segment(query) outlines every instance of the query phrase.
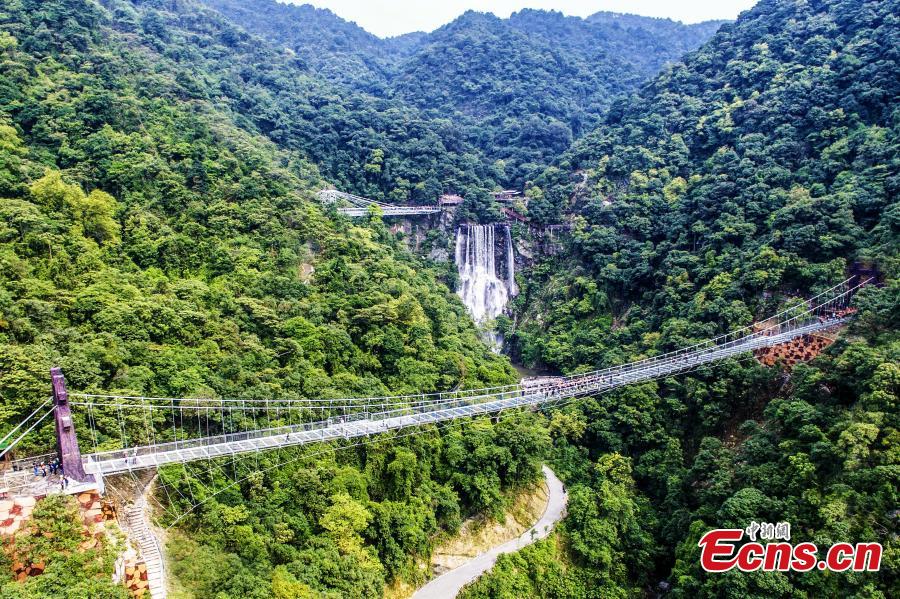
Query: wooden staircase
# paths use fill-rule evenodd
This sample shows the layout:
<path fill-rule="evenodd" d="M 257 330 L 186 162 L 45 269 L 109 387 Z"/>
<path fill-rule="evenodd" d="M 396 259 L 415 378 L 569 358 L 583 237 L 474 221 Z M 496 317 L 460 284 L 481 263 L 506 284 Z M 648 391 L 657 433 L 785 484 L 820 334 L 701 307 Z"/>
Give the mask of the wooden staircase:
<path fill-rule="evenodd" d="M 137 543 L 143 560 L 147 567 L 149 590 L 151 599 L 165 599 L 167 595 L 163 558 L 159 542 L 149 525 L 146 513 L 146 499 L 142 496 L 137 502 L 125 510 L 125 518 L 130 538 Z"/>

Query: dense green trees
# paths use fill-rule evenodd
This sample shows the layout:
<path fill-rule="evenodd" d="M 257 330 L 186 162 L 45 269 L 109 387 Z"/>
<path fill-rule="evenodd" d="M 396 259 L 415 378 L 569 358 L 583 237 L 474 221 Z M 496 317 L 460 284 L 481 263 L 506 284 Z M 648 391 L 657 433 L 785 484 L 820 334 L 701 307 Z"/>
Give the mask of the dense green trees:
<path fill-rule="evenodd" d="M 46 395 L 48 367 L 61 364 L 73 389 L 154 395 L 304 398 L 429 391 L 512 381 L 510 365 L 484 348 L 458 300 L 443 283 L 448 271 L 410 255 L 375 214 L 360 225 L 321 210 L 312 193 L 327 180 L 342 188 L 395 201 L 430 202 L 442 191 L 461 191 L 471 199 L 461 215 L 493 215 L 487 190 L 499 183 L 523 184 L 533 223 L 572 222 L 567 251 L 530 269 L 504 329 L 522 361 L 573 372 L 663 352 L 741 325 L 842 277 L 854 261 L 878 264 L 885 286 L 860 293 L 858 323 L 819 360 L 786 376 L 738 359 L 588 399 L 554 414 L 465 422 L 401 439 L 270 453 L 232 465 L 208 464 L 162 469 L 157 500 L 183 517 L 168 542 L 176 585 L 194 597 L 376 597 L 397 577 L 417 582 L 436 535 L 456 529 L 469 514 L 502 512 L 506 495 L 538 477 L 540 461 L 548 455 L 571 493 L 570 515 L 558 535 L 499 561 L 496 571 L 466 591 L 472 597 L 625 597 L 670 588 L 672 596 L 896 596 L 898 332 L 898 94 L 898 2 L 765 0 L 680 64 L 668 69 L 631 99 L 610 99 L 707 35 L 668 23 L 597 16 L 585 22 L 526 10 L 507 21 L 470 13 L 434 34 L 381 42 L 314 9 L 260 5 L 303 15 L 324 34 L 304 45 L 302 26 L 241 11 L 243 25 L 277 40 L 272 46 L 194 1 L 11 0 L 0 8 L 0 421 L 14 424 Z M 698 568 L 696 539 L 710 527 L 742 525 L 749 519 L 790 520 L 795 537 L 818 542 L 879 540 L 886 548 L 882 572 L 863 575 L 792 574 L 708 575 Z M 109 555 L 71 552 L 71 513 L 54 499 L 36 524 L 60 527 L 59 543 L 23 538 L 22 548 L 48 556 L 48 575 L 21 585 L 3 583 L 3 596 L 60 594 L 61 584 L 74 596 L 118 596 L 105 579 Z M 99 445 L 111 449 L 120 443 L 114 421 L 99 420 Z M 549 168 L 543 166 L 572 139 L 577 141 Z M 338 85 L 315 74 L 342 72 Z M 99 575 L 67 583 L 81 570 Z M 242 7 L 216 0 L 226 13 Z"/>
<path fill-rule="evenodd" d="M 236 464 L 238 485 L 231 484 L 229 463 L 213 469 L 206 463 L 183 468 L 163 468 L 158 499 L 168 498 L 173 514 L 188 513 L 178 526 L 190 536 L 178 533 L 169 545 L 179 583 L 198 597 L 208 597 L 220 592 L 232 596 L 250 589 L 261 596 L 282 586 L 334 597 L 380 597 L 385 583 L 397 578 L 420 583 L 424 574 L 416 562 L 429 556 L 437 533 L 456 530 L 463 517 L 478 513 L 503 513 L 510 492 L 539 478 L 539 466 L 549 446 L 543 432 L 545 424 L 539 416 L 512 414 L 494 426 L 486 419 L 425 430 L 422 434 L 325 451 L 315 447 L 264 454 Z M 204 503 L 191 512 L 192 498 Z M 213 497 L 207 489 L 224 489 Z"/>
<path fill-rule="evenodd" d="M 317 170 L 295 154 L 275 147 L 238 117 L 205 98 L 184 102 L 155 86 L 176 81 L 183 69 L 163 60 L 154 67 L 107 26 L 108 14 L 96 7 L 61 1 L 33 6 L 27 3 L 10 4 L 3 16 L 5 29 L 18 35 L 7 49 L 4 154 L 6 199 L 2 202 L 2 293 L 0 297 L 5 423 L 30 412 L 28 396 L 40 389 L 52 362 L 61 364 L 75 390 L 112 389 L 159 395 L 254 394 L 297 396 L 423 391 L 510 380 L 511 369 L 481 346 L 463 308 L 447 288 L 434 282 L 438 272 L 409 256 L 378 221 L 366 229 L 328 220 L 308 199 L 320 180 Z M 84 66 L 100 57 L 102 70 Z"/>
<path fill-rule="evenodd" d="M 0 113 L 0 213 L 0 419 L 7 430 L 46 397 L 50 365 L 61 365 L 73 390 L 168 396 L 283 398 L 368 396 L 510 383 L 514 375 L 507 361 L 487 350 L 457 297 L 440 281 L 446 270 L 412 256 L 377 216 L 357 225 L 317 206 L 312 193 L 323 184 L 320 171 L 287 140 L 275 145 L 238 97 L 253 86 L 237 85 L 233 96 L 215 91 L 228 82 L 226 67 L 239 71 L 272 51 L 226 35 L 233 27 L 206 14 L 159 12 L 161 3 L 55 1 L 6 3 L 0 14 L 4 34 Z M 315 458 L 306 450 L 284 451 L 234 465 L 240 484 L 213 495 L 233 482 L 219 464 L 162 470 L 156 499 L 168 508 L 166 524 L 197 501 L 208 500 L 178 524 L 169 545 L 176 582 L 194 596 L 378 597 L 388 579 L 422 577 L 413 560 L 429 554 L 435 533 L 453 529 L 475 511 L 501 512 L 507 493 L 534 480 L 546 443 L 537 424 L 473 422 L 477 436 L 434 430 L 421 437 Z M 25 585 L 3 583 L 4 596 L 119 596 L 121 589 L 109 585 L 109 555 L 61 554 L 72 547 L 53 545 L 46 574 Z M 101 449 L 121 446 L 118 421 L 98 412 L 96 441 Z M 374 177 L 398 166 L 378 144 L 358 155 Z M 52 437 L 52 423 L 30 436 L 21 450 L 43 449 Z M 144 439 L 146 426 L 139 419 L 125 422 L 125 436 Z M 287 60 L 270 65 L 286 83 L 293 72 Z M 352 159 L 331 153 L 342 172 L 354 172 Z M 477 471 L 482 477 L 474 488 L 456 474 Z M 211 30 L 224 37 L 210 47 L 190 36 L 211 40 Z M 403 116 L 393 112 L 382 115 L 393 129 Z M 327 144 L 298 135 L 294 138 L 324 149 Z M 102 577 L 103 585 L 90 576 L 71 581 L 84 570 Z M 34 552 L 48 545 L 37 533 Z M 361 124 L 344 125 L 356 136 Z M 61 527 L 70 515 L 54 515 Z"/>
<path fill-rule="evenodd" d="M 617 453 L 632 459 L 636 506 L 649 499 L 654 514 L 638 520 L 639 536 L 650 535 L 657 547 L 653 578 L 624 577 L 649 589 L 664 580 L 675 596 L 894 595 L 898 589 L 896 577 L 886 571 L 858 577 L 786 574 L 708 575 L 699 568 L 697 540 L 708 529 L 759 520 L 792 522 L 795 537 L 826 546 L 840 538 L 881 542 L 892 556 L 895 530 L 897 397 L 893 366 L 900 358 L 894 315 L 898 310 L 896 210 L 900 175 L 897 95 L 898 6 L 896 2 L 843 2 L 797 3 L 766 0 L 632 98 L 615 104 L 602 124 L 538 178 L 529 211 L 533 218 L 555 223 L 562 213 L 574 224 L 567 253 L 538 265 L 524 278 L 516 327 L 510 335 L 522 360 L 566 371 L 584 370 L 669 350 L 751 322 L 798 295 L 807 295 L 845 277 L 855 262 L 878 265 L 886 286 L 861 292 L 859 323 L 812 365 L 797 367 L 788 379 L 750 362 L 726 362 L 683 377 L 626 389 L 581 403 L 565 420 L 588 423 L 580 435 L 560 417 L 554 444 L 557 466 L 570 485 L 589 484 L 589 496 L 574 495 L 579 509 L 609 491 L 592 473 L 590 465 Z M 563 534 L 572 566 L 564 580 L 580 580 L 583 538 L 626 538 L 631 527 L 612 513 L 601 521 L 614 527 L 610 534 L 574 511 Z M 522 583 L 522 576 L 502 569 L 489 581 L 475 585 L 501 596 Z M 549 596 L 593 596 L 578 584 L 545 593 Z M 536 551 L 528 571 L 545 564 Z"/>
<path fill-rule="evenodd" d="M 52 495 L 38 503 L 25 527 L 16 534 L 14 542 L 5 544 L 0 563 L 7 572 L 11 571 L 13 562 L 29 565 L 38 564 L 46 566 L 43 575 L 28 578 L 23 582 L 4 580 L 0 583 L 0 598 L 34 599 L 65 596 L 80 599 L 124 599 L 129 595 L 123 585 L 113 585 L 111 578 L 112 566 L 120 548 L 118 540 L 114 537 L 88 550 L 79 547 L 84 541 L 82 514 L 74 498 L 60 495 Z"/>
<path fill-rule="evenodd" d="M 523 10 L 506 19 L 471 11 L 433 32 L 413 34 L 382 40 L 326 11 L 267 0 L 201 0 L 247 30 L 294 50 L 306 65 L 353 90 L 389 100 L 395 111 L 423 115 L 423 127 L 456 136 L 443 142 L 449 154 L 468 153 L 467 159 L 483 162 L 482 172 L 492 179 L 478 182 L 487 189 L 491 183 L 520 187 L 592 127 L 617 94 L 634 90 L 667 63 L 675 61 L 713 35 L 720 21 L 690 25 L 635 16 L 619 20 L 604 12 L 582 20 L 551 11 Z M 447 190 L 473 195 L 474 189 L 460 188 L 460 178 L 442 182 Z M 404 173 L 401 177 L 415 185 L 415 179 Z M 472 170 L 474 161 L 458 167 Z M 372 101 L 357 95 L 356 103 Z M 329 176 L 346 175 L 325 170 Z M 419 165 L 404 171 L 422 170 Z"/>

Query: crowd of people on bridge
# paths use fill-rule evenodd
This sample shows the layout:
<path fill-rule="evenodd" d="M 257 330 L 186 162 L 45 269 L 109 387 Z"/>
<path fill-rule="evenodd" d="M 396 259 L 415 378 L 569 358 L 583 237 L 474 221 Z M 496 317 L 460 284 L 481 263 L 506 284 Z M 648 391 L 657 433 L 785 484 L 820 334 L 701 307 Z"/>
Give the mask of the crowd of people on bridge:
<path fill-rule="evenodd" d="M 853 307 L 848 307 L 846 308 L 829 310 L 818 317 L 820 323 L 844 319 L 856 313 L 857 309 Z"/>
<path fill-rule="evenodd" d="M 32 462 L 32 471 L 35 478 L 45 479 L 49 477 L 58 477 L 60 492 L 64 492 L 69 487 L 69 479 L 65 475 L 62 463 L 58 457 L 54 457 L 48 461 Z"/>
<path fill-rule="evenodd" d="M 48 477 L 48 469 L 51 476 L 56 474 L 63 475 L 63 468 L 58 458 L 54 457 L 48 462 L 43 461 L 39 462 L 34 462 L 32 466 L 34 475 L 36 477 Z"/>

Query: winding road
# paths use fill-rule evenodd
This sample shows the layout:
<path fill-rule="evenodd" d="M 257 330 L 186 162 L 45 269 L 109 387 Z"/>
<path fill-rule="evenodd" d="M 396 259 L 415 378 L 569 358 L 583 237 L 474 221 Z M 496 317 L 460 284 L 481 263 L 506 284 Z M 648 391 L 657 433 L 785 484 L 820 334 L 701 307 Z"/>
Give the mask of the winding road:
<path fill-rule="evenodd" d="M 474 580 L 493 567 L 499 555 L 517 551 L 549 535 L 555 525 L 565 514 L 568 498 L 562 483 L 551 469 L 545 465 L 542 469 L 548 489 L 548 502 L 544 513 L 535 525 L 517 538 L 492 548 L 460 566 L 434 579 L 420 589 L 413 595 L 412 599 L 449 599 L 455 597 L 464 586 Z"/>

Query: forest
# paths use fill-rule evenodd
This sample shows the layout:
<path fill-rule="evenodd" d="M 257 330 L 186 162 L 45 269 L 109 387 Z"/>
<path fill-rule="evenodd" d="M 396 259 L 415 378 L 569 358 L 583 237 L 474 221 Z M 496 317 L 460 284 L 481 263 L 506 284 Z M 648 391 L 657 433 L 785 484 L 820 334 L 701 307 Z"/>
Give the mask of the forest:
<path fill-rule="evenodd" d="M 526 276 L 511 337 L 521 361 L 570 372 L 670 350 L 749 323 L 771 312 L 779 294 L 821 289 L 859 264 L 877 264 L 884 274 L 884 287 L 860 293 L 860 321 L 821 358 L 786 375 L 751 362 L 728 362 L 695 376 L 636 386 L 583 402 L 553 417 L 561 422 L 550 458 L 574 490 L 562 548 L 548 540 L 502 560 L 495 573 L 477 582 L 465 597 L 546 596 L 579 597 L 587 589 L 600 589 L 595 596 L 638 594 L 650 587 L 673 596 L 894 596 L 900 589 L 894 566 L 875 575 L 851 577 L 788 573 L 709 575 L 698 566 L 699 535 L 715 526 L 738 527 L 745 521 L 790 521 L 803 536 L 823 545 L 843 536 L 881 540 L 892 556 L 899 483 L 897 465 L 900 285 L 896 280 L 900 244 L 900 122 L 898 62 L 898 2 L 762 2 L 631 98 L 616 102 L 601 126 L 583 138 L 533 182 L 529 215 L 553 223 L 566 216 L 573 224 L 569 252 L 539 265 Z M 574 567 L 563 571 L 560 553 L 570 557 Z"/>
<path fill-rule="evenodd" d="M 584 399 L 567 407 L 464 420 L 358 445 L 342 441 L 283 450 L 238 463 L 237 486 L 202 464 L 160 468 L 161 502 L 173 596 L 188 598 L 374 598 L 428 580 L 421 563 L 469 517 L 501 517 L 517 493 L 539 481 L 541 463 L 550 464 L 569 489 L 568 516 L 549 538 L 509 555 L 459 596 L 469 599 L 519 597 L 898 597 L 900 328 L 900 5 L 896 0 L 763 0 L 732 23 L 687 24 L 601 12 L 585 19 L 528 9 L 504 19 L 471 11 L 436 31 L 381 39 L 327 11 L 260 0 L 6 0 L 0 10 L 0 426 L 10 429 L 48 395 L 48 368 L 61 365 L 72 390 L 162 397 L 329 398 L 415 393 L 494 386 L 517 380 L 510 361 L 550 372 L 583 372 L 663 353 L 754 322 L 792 299 L 821 291 L 862 267 L 877 271 L 878 282 L 857 294 L 855 321 L 820 358 L 787 370 L 740 358 Z M 489 192 L 508 187 L 523 191 L 525 228 L 568 223 L 561 251 L 536 258 L 516 276 L 521 292 L 500 322 L 510 357 L 490 352 L 455 292 L 455 267 L 416 253 L 379 215 L 353 221 L 317 203 L 315 192 L 326 185 L 390 202 L 432 204 L 445 192 L 467 197 L 457 220 L 491 221 L 499 214 Z M 52 495 L 0 557 L 5 573 L 16 560 L 46 563 L 45 574 L 22 581 L 0 575 L 0 597 L 127 597 L 110 576 L 119 541 L 83 551 L 73 502 Z M 839 541 L 879 541 L 885 548 L 880 572 L 703 572 L 696 542 L 710 528 L 742 527 L 750 521 L 790 521 L 794 537 L 824 546 Z M 117 449 L 119 433 L 113 420 L 99 423 L 98 448 Z M 53 436 L 51 423 L 28 438 L 21 450 L 39 452 Z"/>
<path fill-rule="evenodd" d="M 715 20 L 688 26 L 668 20 L 635 17 L 621 22 L 601 12 L 586 19 L 567 17 L 558 12 L 523 10 L 506 19 L 471 11 L 429 34 L 417 33 L 381 40 L 326 10 L 280 3 L 274 0 L 201 0 L 249 30 L 293 50 L 305 65 L 350 89 L 390 101 L 391 106 L 414 111 L 441 129 L 451 123 L 458 140 L 480 159 L 493 180 L 481 180 L 482 185 L 521 186 L 548 165 L 575 140 L 591 129 L 617 94 L 634 91 L 667 64 L 706 41 L 722 23 Z M 471 196 L 475 190 L 460 186 L 461 181 L 442 180 L 445 190 Z M 460 149 L 448 146 L 449 152 L 458 153 Z"/>

